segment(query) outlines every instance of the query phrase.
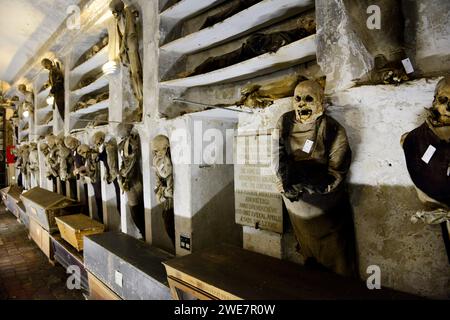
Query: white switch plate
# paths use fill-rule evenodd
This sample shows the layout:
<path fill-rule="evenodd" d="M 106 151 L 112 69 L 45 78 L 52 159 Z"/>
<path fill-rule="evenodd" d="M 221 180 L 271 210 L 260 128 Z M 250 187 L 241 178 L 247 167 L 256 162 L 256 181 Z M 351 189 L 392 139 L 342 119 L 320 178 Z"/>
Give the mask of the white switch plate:
<path fill-rule="evenodd" d="M 120 274 L 120 272 L 116 270 L 115 273 L 115 282 L 118 286 L 122 287 L 123 283 L 123 277 L 121 272 Z"/>

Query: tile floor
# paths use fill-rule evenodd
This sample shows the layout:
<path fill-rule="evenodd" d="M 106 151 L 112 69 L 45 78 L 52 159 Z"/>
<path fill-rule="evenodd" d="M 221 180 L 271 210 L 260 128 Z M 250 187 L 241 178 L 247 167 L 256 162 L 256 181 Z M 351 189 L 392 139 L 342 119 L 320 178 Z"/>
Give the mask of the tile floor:
<path fill-rule="evenodd" d="M 2 203 L 0 206 L 0 300 L 11 299 L 54 300 L 84 300 L 81 290 L 69 290 L 66 286 L 67 275 L 64 268 L 57 263 L 54 267 L 48 262 L 48 258 L 44 255 L 33 241 L 28 239 L 28 233 L 26 227 L 18 222 L 12 213 L 8 212 Z"/>

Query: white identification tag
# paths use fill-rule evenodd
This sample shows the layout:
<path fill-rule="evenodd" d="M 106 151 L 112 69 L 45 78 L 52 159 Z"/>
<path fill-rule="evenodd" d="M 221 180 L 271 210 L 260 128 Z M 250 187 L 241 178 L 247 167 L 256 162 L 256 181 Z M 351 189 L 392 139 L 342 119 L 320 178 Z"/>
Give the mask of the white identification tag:
<path fill-rule="evenodd" d="M 123 277 L 121 272 L 120 274 L 120 272 L 116 270 L 115 273 L 115 282 L 118 286 L 122 287 L 123 283 Z"/>
<path fill-rule="evenodd" d="M 436 148 L 434 146 L 430 145 L 429 146 L 424 154 L 421 159 L 427 164 L 428 164 L 434 154 L 436 150 Z"/>
<path fill-rule="evenodd" d="M 302 151 L 304 151 L 304 152 L 309 154 L 313 146 L 314 142 L 308 139 L 307 139 L 303 147 Z"/>
<path fill-rule="evenodd" d="M 402 60 L 402 63 L 407 74 L 413 73 L 414 71 L 414 69 L 411 62 L 409 58 L 405 58 L 407 59 Z"/>

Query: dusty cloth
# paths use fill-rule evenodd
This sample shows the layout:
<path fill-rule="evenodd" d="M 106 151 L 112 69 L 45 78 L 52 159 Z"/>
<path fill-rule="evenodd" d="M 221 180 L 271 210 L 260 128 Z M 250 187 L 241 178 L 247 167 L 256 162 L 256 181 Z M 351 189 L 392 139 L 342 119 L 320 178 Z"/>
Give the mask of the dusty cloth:
<path fill-rule="evenodd" d="M 99 160 L 102 161 L 105 167 L 106 175 L 106 180 L 108 184 L 113 183 L 115 189 L 116 197 L 116 206 L 119 213 L 120 211 L 120 188 L 117 177 L 117 150 L 117 146 L 112 149 L 116 152 L 114 156 L 112 152 L 108 152 L 108 146 L 99 154 Z M 116 168 L 116 169 L 111 170 L 111 165 Z"/>
<path fill-rule="evenodd" d="M 310 124 L 300 124 L 295 121 L 295 111 L 284 114 L 280 119 L 277 126 L 280 132 L 279 166 L 276 174 L 282 182 L 285 191 L 283 198 L 300 247 L 300 252 L 306 259 L 313 258 L 321 265 L 339 274 L 346 276 L 357 276 L 357 271 L 355 257 L 355 240 L 351 209 L 345 184 L 345 180 L 351 163 L 351 152 L 344 128 L 334 119 L 326 115 L 322 115 L 314 122 Z M 303 152 L 306 140 L 311 140 L 313 144 L 309 152 Z"/>
<path fill-rule="evenodd" d="M 303 28 L 298 28 L 293 30 L 277 32 L 270 34 L 266 34 L 258 33 L 254 34 L 238 49 L 229 53 L 216 57 L 210 57 L 197 67 L 195 69 L 189 76 L 191 76 L 205 73 L 230 66 L 269 52 L 276 52 L 279 48 L 295 41 L 299 40 L 312 34 L 312 33 Z"/>
<path fill-rule="evenodd" d="M 164 156 L 154 155 L 152 161 L 155 171 L 157 179 L 156 184 L 155 191 L 158 203 L 162 205 L 163 212 L 162 215 L 166 232 L 174 245 L 175 243 L 175 233 L 173 199 L 173 182 L 173 168 L 170 156 L 170 152 Z"/>
<path fill-rule="evenodd" d="M 242 0 L 235 2 L 232 6 L 227 9 L 215 14 L 211 16 L 208 16 L 204 23 L 200 29 L 200 30 L 214 25 L 219 22 L 223 21 L 228 18 L 252 6 L 257 3 L 263 1 L 261 0 Z"/>
<path fill-rule="evenodd" d="M 118 55 L 121 61 L 124 65 L 129 66 L 132 85 L 135 96 L 139 103 L 140 107 L 142 107 L 143 95 L 143 74 L 142 65 L 139 52 L 139 38 L 136 23 L 136 13 L 132 11 L 129 7 L 126 7 L 117 21 L 117 26 L 116 30 L 120 42 Z"/>

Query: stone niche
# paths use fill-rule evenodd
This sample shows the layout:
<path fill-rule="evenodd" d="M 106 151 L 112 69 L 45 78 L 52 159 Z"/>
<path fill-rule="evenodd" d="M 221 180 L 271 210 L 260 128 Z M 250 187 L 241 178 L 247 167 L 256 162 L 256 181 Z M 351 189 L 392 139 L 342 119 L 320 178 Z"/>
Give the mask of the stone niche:
<path fill-rule="evenodd" d="M 401 135 L 417 127 L 425 118 L 425 108 L 431 105 L 434 89 L 438 79 L 420 79 L 397 86 L 385 85 L 355 87 L 328 96 L 328 113 L 343 125 L 346 129 L 353 155 L 349 178 L 349 187 L 356 231 L 358 260 L 360 276 L 364 279 L 368 278 L 367 268 L 374 264 L 381 268 L 382 286 L 428 297 L 444 298 L 449 296 L 450 273 L 440 227 L 421 224 L 412 224 L 410 218 L 413 213 L 422 208 L 408 174 L 400 141 Z M 288 217 L 284 216 L 283 231 L 268 230 L 261 223 L 259 228 L 243 223 L 243 248 L 280 258 L 301 263 L 303 258 L 295 251 L 296 240 L 291 230 Z M 239 130 L 243 132 L 259 129 L 259 132 L 272 128 L 280 116 L 291 109 L 291 98 L 278 100 L 271 106 L 252 115 L 242 114 L 239 120 Z M 240 217 L 239 208 L 241 204 L 239 194 L 243 189 L 238 167 L 235 174 L 236 208 L 236 220 Z M 263 184 L 256 184 L 261 194 L 266 191 Z M 276 211 L 279 218 L 283 215 L 282 211 Z M 267 202 L 269 198 L 264 196 L 263 200 Z"/>
<path fill-rule="evenodd" d="M 235 224 L 234 189 L 234 171 L 232 155 L 233 145 L 233 138 L 237 124 L 237 117 L 236 112 L 221 110 L 211 110 L 202 112 L 190 114 L 165 123 L 166 133 L 170 140 L 171 156 L 173 164 L 174 186 L 175 242 L 175 255 L 186 255 L 202 249 L 223 243 L 242 246 L 242 228 Z M 157 225 L 152 226 L 153 244 L 164 241 L 154 233 Z M 152 224 L 158 223 L 154 215 L 158 212 L 152 210 Z"/>
<path fill-rule="evenodd" d="M 362 76 L 374 66 L 374 58 L 369 51 L 368 45 L 363 41 L 360 30 L 355 30 L 355 26 L 351 25 L 351 20 L 345 0 L 316 0 L 317 31 L 317 60 L 323 71 L 327 76 L 327 93 L 335 92 L 354 86 L 354 80 Z M 449 39 L 450 27 L 447 22 L 450 14 L 450 2 L 443 0 L 439 0 L 431 2 L 424 0 L 398 0 L 402 8 L 404 21 L 403 30 L 403 45 L 407 56 L 412 62 L 416 77 L 441 75 L 449 71 L 448 62 L 450 58 L 450 43 Z M 377 0 L 369 4 L 383 6 L 383 0 Z M 381 24 L 385 23 L 381 15 Z M 372 14 L 367 14 L 368 19 Z"/>

